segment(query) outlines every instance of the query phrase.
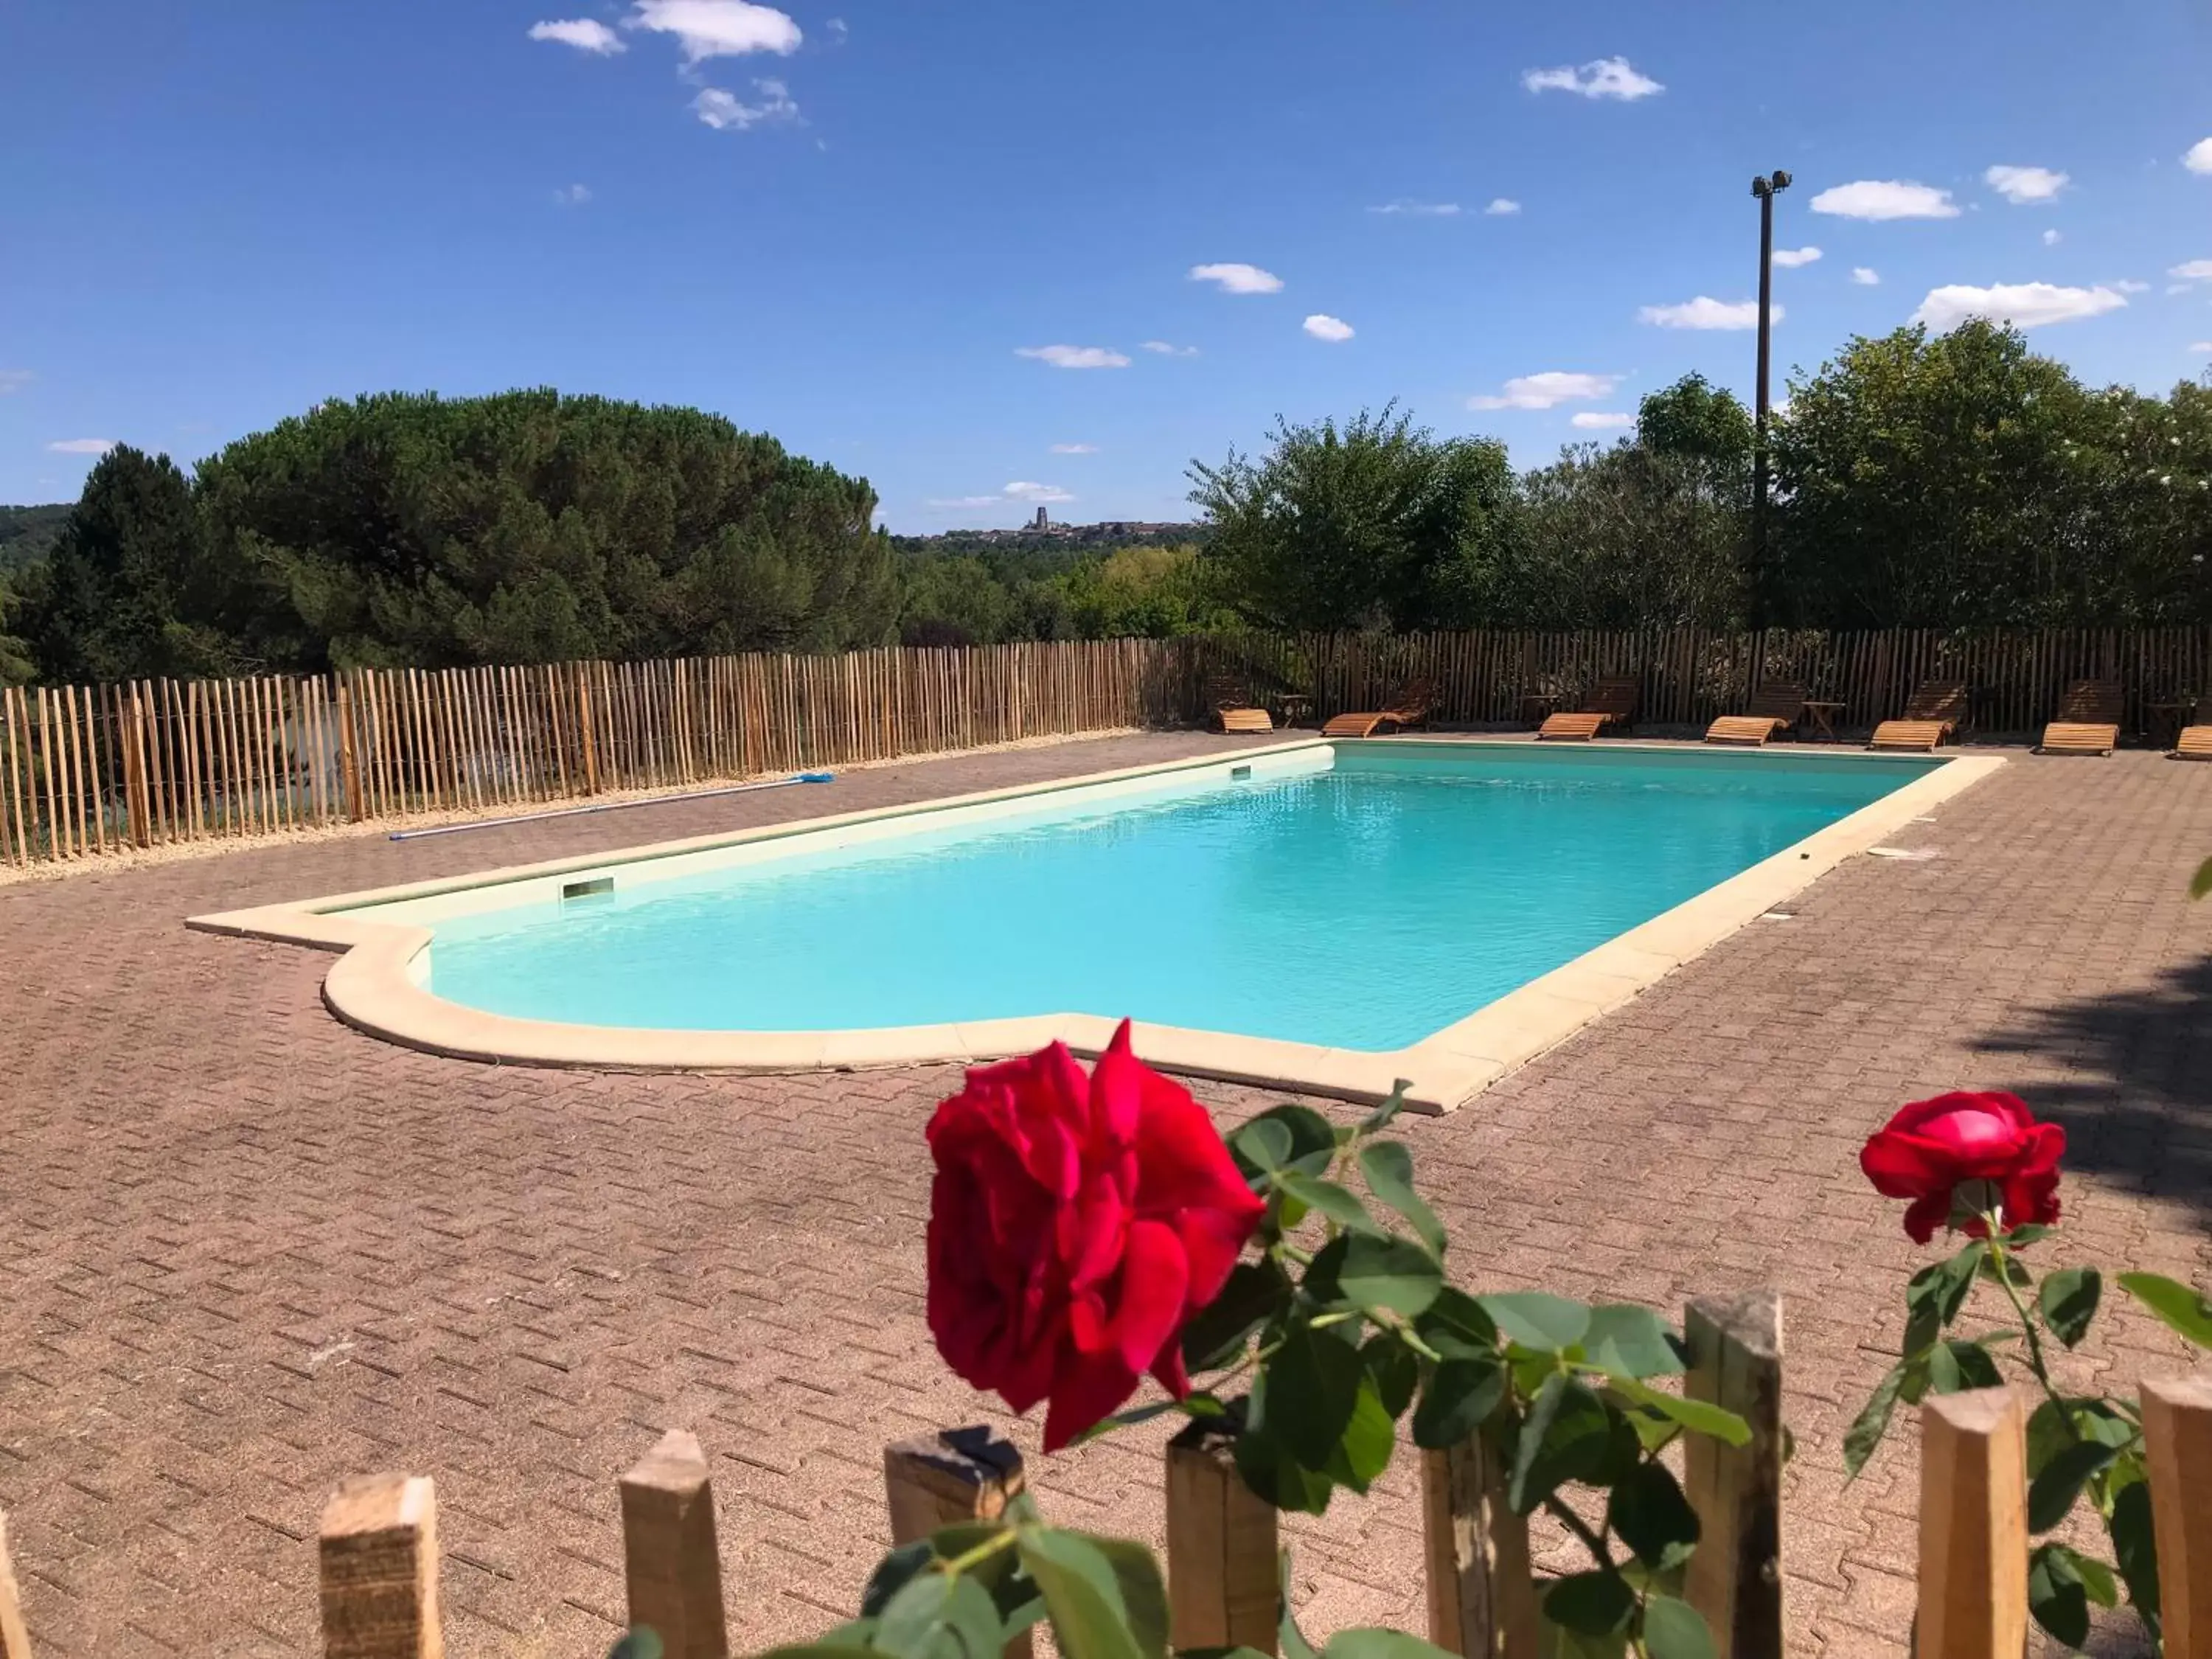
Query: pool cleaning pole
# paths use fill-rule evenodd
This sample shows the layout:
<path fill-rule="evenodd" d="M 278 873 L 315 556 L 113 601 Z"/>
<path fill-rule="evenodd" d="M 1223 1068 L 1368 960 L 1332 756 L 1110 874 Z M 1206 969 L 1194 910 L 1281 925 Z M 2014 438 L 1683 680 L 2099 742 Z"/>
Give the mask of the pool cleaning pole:
<path fill-rule="evenodd" d="M 683 793 L 620 801 L 594 803 L 534 813 L 473 821 L 390 833 L 386 839 L 396 842 L 411 840 L 611 811 L 700 800 L 799 784 L 830 783 L 835 781 L 834 772 L 806 772 L 788 777 Z"/>

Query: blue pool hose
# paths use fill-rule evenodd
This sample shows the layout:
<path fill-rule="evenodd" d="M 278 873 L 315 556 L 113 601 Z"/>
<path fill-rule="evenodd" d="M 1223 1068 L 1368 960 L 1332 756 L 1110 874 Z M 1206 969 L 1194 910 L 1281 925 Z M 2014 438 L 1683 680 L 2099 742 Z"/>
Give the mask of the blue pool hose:
<path fill-rule="evenodd" d="M 399 842 L 611 811 L 700 800 L 799 784 L 820 784 L 834 782 L 836 774 L 829 771 L 813 771 L 783 778 L 693 792 L 622 801 L 593 803 L 544 811 L 392 832 L 386 839 Z"/>

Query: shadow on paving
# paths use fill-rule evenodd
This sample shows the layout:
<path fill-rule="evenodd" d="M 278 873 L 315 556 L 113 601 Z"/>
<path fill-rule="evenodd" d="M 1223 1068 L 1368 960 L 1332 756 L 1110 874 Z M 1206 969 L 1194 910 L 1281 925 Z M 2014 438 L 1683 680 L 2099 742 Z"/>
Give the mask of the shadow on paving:
<path fill-rule="evenodd" d="M 2013 1088 L 2038 1114 L 2068 1129 L 2068 1165 L 2130 1182 L 2149 1196 L 2185 1201 L 2212 1212 L 2212 955 L 2163 971 L 2155 984 L 2026 1012 L 2014 1028 L 1974 1039 L 1972 1046 L 1981 1053 L 2031 1057 L 2044 1063 Z"/>

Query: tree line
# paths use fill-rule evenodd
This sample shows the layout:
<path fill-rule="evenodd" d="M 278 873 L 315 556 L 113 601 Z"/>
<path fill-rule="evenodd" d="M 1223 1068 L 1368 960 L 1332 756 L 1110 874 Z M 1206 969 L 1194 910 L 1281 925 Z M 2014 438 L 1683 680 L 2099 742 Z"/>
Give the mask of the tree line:
<path fill-rule="evenodd" d="M 1734 396 L 1692 375 L 1644 398 L 1632 434 L 1519 474 L 1494 440 L 1436 437 L 1393 405 L 1339 422 L 1277 423 L 1261 452 L 1190 467 L 1201 540 L 1098 549 L 900 544 L 877 528 L 872 487 L 708 413 L 530 390 L 466 400 L 393 393 L 330 403 L 230 445 L 187 474 L 167 458 L 121 447 L 103 457 L 65 517 L 34 522 L 44 555 L 0 562 L 0 679 L 76 680 L 489 663 L 1185 633 L 1249 626 L 1290 631 L 1508 627 L 2143 625 L 2212 621 L 2212 376 L 2160 396 L 2087 386 L 2008 329 L 1973 321 L 1940 337 L 1917 327 L 1850 342 L 1832 361 L 1793 380 L 1770 439 L 1775 488 L 1764 550 L 1751 539 L 1752 420 Z"/>

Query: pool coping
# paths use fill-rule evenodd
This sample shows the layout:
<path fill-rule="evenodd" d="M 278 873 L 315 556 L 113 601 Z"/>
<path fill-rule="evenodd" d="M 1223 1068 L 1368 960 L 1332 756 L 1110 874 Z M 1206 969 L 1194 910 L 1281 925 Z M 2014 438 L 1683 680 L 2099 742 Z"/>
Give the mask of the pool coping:
<path fill-rule="evenodd" d="M 433 941 L 428 927 L 330 913 L 836 830 L 1348 744 L 1316 736 L 1284 743 L 451 877 L 189 918 L 190 929 L 341 951 L 324 981 L 325 1003 L 340 1020 L 368 1034 L 433 1054 L 497 1064 L 656 1072 L 785 1073 L 981 1061 L 1030 1052 L 1057 1039 L 1084 1055 L 1102 1052 L 1119 1021 L 1078 1013 L 839 1031 L 697 1031 L 567 1024 L 487 1013 L 440 999 L 416 983 L 410 965 Z M 1134 1048 L 1149 1064 L 1179 1073 L 1372 1103 L 1404 1082 L 1410 1109 L 1448 1113 L 1805 888 L 2007 763 L 2002 756 L 1952 754 L 1920 777 L 1413 1043 L 1393 1051 L 1359 1051 L 1143 1022 L 1134 1025 Z M 1522 747 L 1526 739 L 1400 736 L 1379 741 L 1389 747 Z M 1697 745 L 1610 741 L 1602 749 L 1679 754 Z M 1823 748 L 1824 757 L 1891 758 Z"/>

